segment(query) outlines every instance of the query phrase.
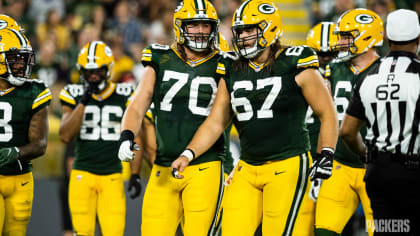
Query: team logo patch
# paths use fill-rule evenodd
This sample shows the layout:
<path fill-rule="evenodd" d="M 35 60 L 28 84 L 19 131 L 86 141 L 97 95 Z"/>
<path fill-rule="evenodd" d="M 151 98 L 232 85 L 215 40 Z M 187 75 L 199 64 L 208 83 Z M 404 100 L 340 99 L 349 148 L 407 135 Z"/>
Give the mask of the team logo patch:
<path fill-rule="evenodd" d="M 275 9 L 272 5 L 264 3 L 264 4 L 259 5 L 258 8 L 259 12 L 263 13 L 264 14 L 270 14 L 274 13 Z"/>
<path fill-rule="evenodd" d="M 337 165 L 336 168 L 337 170 L 341 168 L 341 165 Z"/>
<path fill-rule="evenodd" d="M 238 168 L 238 172 L 241 171 L 242 167 L 243 166 L 239 166 Z"/>
<path fill-rule="evenodd" d="M 160 171 L 157 171 L 156 173 L 156 177 L 159 177 L 160 175 Z"/>
<path fill-rule="evenodd" d="M 6 21 L 2 20 L 0 20 L 0 29 L 5 29 L 8 25 L 8 23 Z"/>
<path fill-rule="evenodd" d="M 373 22 L 373 17 L 367 14 L 360 14 L 355 17 L 355 21 L 362 24 L 368 24 Z"/>

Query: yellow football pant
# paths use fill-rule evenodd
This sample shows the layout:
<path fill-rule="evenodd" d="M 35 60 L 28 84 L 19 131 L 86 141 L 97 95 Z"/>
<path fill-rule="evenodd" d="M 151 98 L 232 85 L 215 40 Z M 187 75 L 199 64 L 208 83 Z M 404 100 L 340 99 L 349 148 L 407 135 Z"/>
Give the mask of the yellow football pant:
<path fill-rule="evenodd" d="M 220 207 L 221 197 L 223 193 L 223 170 L 220 161 L 214 161 L 186 167 L 182 174 L 185 178 L 181 179 L 174 178 L 171 173 L 171 167 L 165 167 L 154 164 L 153 166 L 144 197 L 142 209 L 142 224 L 141 226 L 142 236 L 164 236 L 175 235 L 176 230 L 183 217 L 185 221 L 183 229 L 184 236 L 205 236 L 214 234 L 216 227 L 217 211 Z"/>
<path fill-rule="evenodd" d="M 323 181 L 320 190 L 316 206 L 315 225 L 317 229 L 323 229 L 335 232 L 341 234 L 345 226 L 361 202 L 366 218 L 366 222 L 373 222 L 373 217 L 369 199 L 366 192 L 365 182 L 363 180 L 366 170 L 363 168 L 353 168 L 334 161 L 333 164 L 332 176 L 328 179 Z M 371 227 L 368 231 L 370 236 L 374 235 Z"/>
<path fill-rule="evenodd" d="M 284 160 L 272 162 L 258 166 L 254 166 L 241 161 L 237 164 L 231 183 L 226 190 L 223 209 L 222 228 L 222 236 L 252 236 L 262 220 L 262 231 L 264 236 L 294 235 L 293 230 L 300 208 L 303 198 L 308 189 L 308 172 L 311 160 L 307 153 L 302 155 L 289 158 Z"/>
<path fill-rule="evenodd" d="M 79 170 L 72 170 L 70 175 L 69 192 L 69 206 L 72 218 L 73 227 L 77 235 L 90 236 L 94 235 L 95 230 L 96 216 L 98 218 L 103 236 L 120 236 L 124 235 L 126 206 L 123 182 L 121 173 L 116 173 L 108 175 L 98 175 Z"/>
<path fill-rule="evenodd" d="M 33 177 L 32 172 L 24 174 L 10 176 L 0 175 L 0 235 L 9 236 L 26 236 L 26 229 L 30 219 L 33 199 Z"/>

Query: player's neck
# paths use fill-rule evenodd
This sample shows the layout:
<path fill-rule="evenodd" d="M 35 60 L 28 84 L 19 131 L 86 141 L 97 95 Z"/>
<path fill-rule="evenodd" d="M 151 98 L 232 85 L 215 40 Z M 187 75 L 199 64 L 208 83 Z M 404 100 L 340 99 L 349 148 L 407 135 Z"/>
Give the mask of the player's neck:
<path fill-rule="evenodd" d="M 260 65 L 266 63 L 268 61 L 270 54 L 270 47 L 267 47 L 254 58 L 251 59 L 252 62 Z"/>
<path fill-rule="evenodd" d="M 0 90 L 6 90 L 12 87 L 10 84 L 10 83 L 3 79 L 0 79 Z"/>
<path fill-rule="evenodd" d="M 373 61 L 377 60 L 380 56 L 377 54 L 376 49 L 369 49 L 367 52 L 352 59 L 351 61 L 351 65 L 358 70 L 362 70 L 371 64 L 372 64 Z"/>
<path fill-rule="evenodd" d="M 184 46 L 185 54 L 187 60 L 195 61 L 203 58 L 207 56 L 212 51 L 208 50 L 207 50 L 203 52 L 197 52 L 192 50 L 187 47 Z"/>

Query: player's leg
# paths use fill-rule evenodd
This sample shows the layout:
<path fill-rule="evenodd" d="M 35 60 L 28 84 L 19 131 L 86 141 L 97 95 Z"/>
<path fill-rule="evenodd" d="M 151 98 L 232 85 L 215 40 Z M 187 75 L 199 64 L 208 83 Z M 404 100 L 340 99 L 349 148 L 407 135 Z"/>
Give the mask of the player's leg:
<path fill-rule="evenodd" d="M 26 229 L 30 219 L 32 209 L 33 195 L 33 180 L 32 171 L 23 175 L 11 176 L 10 183 L 14 185 L 14 190 L 11 194 L 6 197 L 4 202 L 5 208 L 5 219 L 3 229 L 3 235 L 24 236 L 26 235 Z"/>
<path fill-rule="evenodd" d="M 170 167 L 165 167 L 155 164 L 152 169 L 151 174 L 146 189 L 143 201 L 142 213 L 141 236 L 161 236 L 174 235 L 180 222 L 182 215 L 182 206 L 179 186 L 183 183 L 184 179 L 176 179 L 172 176 Z"/>
<path fill-rule="evenodd" d="M 263 207 L 262 232 L 264 236 L 287 235 L 295 235 L 293 230 L 300 208 L 303 199 L 308 186 L 308 172 L 310 165 L 310 160 L 307 154 L 302 154 L 302 155 L 264 165 L 263 174 L 264 172 Z"/>
<path fill-rule="evenodd" d="M 213 161 L 187 167 L 184 172 L 187 179 L 186 185 L 182 192 L 182 200 L 184 211 L 184 220 L 185 218 L 184 233 L 185 236 L 200 236 L 215 235 L 217 223 L 217 213 L 220 208 L 223 192 L 223 171 L 220 161 Z"/>
<path fill-rule="evenodd" d="M 97 207 L 98 217 L 102 233 L 103 236 L 123 236 L 124 234 L 126 213 L 126 205 L 124 188 L 123 181 L 123 177 L 121 173 L 116 173 L 110 175 L 98 176 L 100 179 L 100 184 L 99 189 Z"/>
<path fill-rule="evenodd" d="M 69 186 L 69 205 L 74 231 L 77 236 L 81 235 L 86 236 L 93 236 L 95 231 L 96 217 L 97 195 L 95 189 L 95 175 L 85 171 L 75 170 L 73 169 L 71 172 Z"/>
<path fill-rule="evenodd" d="M 366 228 L 368 231 L 369 236 L 373 236 L 374 230 L 373 216 L 373 212 L 371 206 L 370 200 L 367 194 L 365 181 L 363 180 L 366 170 L 367 169 L 359 169 L 356 181 L 357 190 L 364 213 L 365 216 Z"/>
<path fill-rule="evenodd" d="M 315 224 L 314 226 L 315 220 L 315 204 L 316 204 L 313 200 L 309 198 L 309 193 L 311 182 L 308 177 L 306 189 L 302 202 L 302 203 L 299 209 L 298 216 L 297 216 L 293 230 L 293 234 L 291 235 L 302 236 L 313 236 L 314 234 Z M 313 164 L 310 160 L 309 167 Z M 309 159 L 312 160 L 312 158 Z"/>
<path fill-rule="evenodd" d="M 234 236 L 238 235 L 245 236 L 253 236 L 255 231 L 260 223 L 262 216 L 262 187 L 258 188 L 256 185 L 256 179 L 258 166 L 252 166 L 240 160 L 235 169 L 234 175 L 230 184 L 226 189 L 223 211 L 222 226 L 222 236 Z"/>
<path fill-rule="evenodd" d="M 316 204 L 315 221 L 315 235 L 319 236 L 328 235 L 339 235 L 355 211 L 359 203 L 359 197 L 352 187 L 355 181 L 354 175 L 358 174 L 354 171 L 358 168 L 353 168 L 346 166 L 334 161 L 333 164 L 332 176 L 328 179 L 323 181 Z"/>

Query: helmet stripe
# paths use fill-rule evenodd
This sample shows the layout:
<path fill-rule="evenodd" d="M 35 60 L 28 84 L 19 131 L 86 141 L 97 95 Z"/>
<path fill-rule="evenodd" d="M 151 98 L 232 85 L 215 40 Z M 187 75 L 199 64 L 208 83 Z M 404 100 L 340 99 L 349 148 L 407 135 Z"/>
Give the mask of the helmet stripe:
<path fill-rule="evenodd" d="M 22 47 L 27 47 L 27 45 L 28 47 L 27 42 L 22 34 L 14 29 L 10 28 L 7 28 L 14 33 L 19 40 L 21 48 Z"/>
<path fill-rule="evenodd" d="M 243 12 L 246 6 L 251 0 L 247 0 L 246 2 L 242 3 L 242 4 L 237 10 L 235 14 L 236 16 L 235 22 L 236 21 L 240 20 L 241 21 L 243 16 Z"/>
<path fill-rule="evenodd" d="M 97 45 L 97 42 L 95 41 L 90 43 L 89 44 L 87 57 L 88 61 L 88 64 L 93 63 L 95 63 L 95 57 Z"/>
<path fill-rule="evenodd" d="M 321 28 L 321 35 L 320 46 L 321 51 L 328 51 L 329 42 L 330 28 L 331 23 L 323 22 Z"/>
<path fill-rule="evenodd" d="M 202 12 L 204 15 L 206 8 L 204 0 L 194 0 L 196 11 L 198 13 Z"/>

